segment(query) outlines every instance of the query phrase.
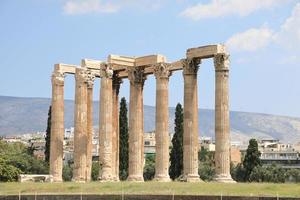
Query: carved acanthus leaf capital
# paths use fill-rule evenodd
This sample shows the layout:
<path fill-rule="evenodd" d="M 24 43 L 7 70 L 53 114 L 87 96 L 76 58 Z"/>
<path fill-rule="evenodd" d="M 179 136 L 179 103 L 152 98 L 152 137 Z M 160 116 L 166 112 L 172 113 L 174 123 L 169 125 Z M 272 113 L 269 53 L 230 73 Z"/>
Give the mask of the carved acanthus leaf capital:
<path fill-rule="evenodd" d="M 154 74 L 156 78 L 169 78 L 169 77 L 171 74 L 170 70 L 169 70 L 171 66 L 171 64 L 167 63 L 158 63 L 153 65 L 154 70 Z"/>
<path fill-rule="evenodd" d="M 88 70 L 87 73 L 87 84 L 88 88 L 93 88 L 95 78 L 96 78 L 95 74 L 90 70 Z"/>
<path fill-rule="evenodd" d="M 119 84 L 123 83 L 122 78 L 120 78 L 118 73 L 114 72 L 113 74 L 112 81 L 113 85 L 121 85 Z"/>
<path fill-rule="evenodd" d="M 52 75 L 51 79 L 53 84 L 62 85 L 64 85 L 64 80 L 65 74 L 59 71 L 54 71 L 52 74 Z"/>
<path fill-rule="evenodd" d="M 75 74 L 75 76 L 76 84 L 82 85 L 80 84 L 86 84 L 88 81 L 88 74 L 86 69 L 84 68 L 77 68 Z"/>
<path fill-rule="evenodd" d="M 130 83 L 135 84 L 143 84 L 146 79 L 146 77 L 144 73 L 144 68 L 142 67 L 132 67 L 127 69 L 128 74 L 128 78 L 130 81 Z"/>
<path fill-rule="evenodd" d="M 185 59 L 182 59 L 181 61 L 183 65 L 183 73 L 184 75 L 188 75 L 191 74 L 196 75 L 198 71 L 199 65 L 201 63 L 201 59 L 199 58 L 189 58 Z"/>
<path fill-rule="evenodd" d="M 218 71 L 228 71 L 229 69 L 230 62 L 229 58 L 229 54 L 217 54 L 214 56 L 214 60 L 215 70 Z"/>
<path fill-rule="evenodd" d="M 118 73 L 114 72 L 112 79 L 113 90 L 115 90 L 118 95 L 119 93 L 119 91 L 121 83 L 123 83 L 122 79 L 119 77 Z"/>
<path fill-rule="evenodd" d="M 111 65 L 106 63 L 104 63 L 100 65 L 100 73 L 101 77 L 110 78 L 114 77 L 113 76 L 113 69 Z"/>

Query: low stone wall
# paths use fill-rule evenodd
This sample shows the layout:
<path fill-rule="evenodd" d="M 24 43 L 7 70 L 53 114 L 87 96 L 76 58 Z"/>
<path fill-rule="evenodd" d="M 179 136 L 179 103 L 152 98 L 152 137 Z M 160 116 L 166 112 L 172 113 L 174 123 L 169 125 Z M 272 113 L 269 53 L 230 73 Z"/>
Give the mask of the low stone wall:
<path fill-rule="evenodd" d="M 53 177 L 52 175 L 44 174 L 20 174 L 18 177 L 18 181 L 23 183 L 24 182 L 53 182 Z"/>
<path fill-rule="evenodd" d="M 169 195 L 123 195 L 125 196 L 119 195 L 82 195 L 79 194 L 75 195 L 11 195 L 3 196 L 5 195 L 0 196 L 0 200 L 300 200 L 300 198 L 275 197 L 259 197 L 251 196 L 247 197 L 243 196 L 212 196 L 180 195 L 173 195 L 175 196 Z"/>

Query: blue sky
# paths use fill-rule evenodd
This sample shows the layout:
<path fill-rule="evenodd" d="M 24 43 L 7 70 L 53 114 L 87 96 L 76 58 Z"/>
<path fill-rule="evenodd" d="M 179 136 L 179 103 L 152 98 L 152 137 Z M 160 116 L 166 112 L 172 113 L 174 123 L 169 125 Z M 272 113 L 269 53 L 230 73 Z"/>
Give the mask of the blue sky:
<path fill-rule="evenodd" d="M 191 0 L 84 0 L 0 0 L 0 7 L 0 82 L 0 95 L 28 97 L 51 97 L 51 83 L 50 78 L 54 63 L 79 64 L 82 58 L 105 60 L 108 54 L 116 54 L 134 56 L 139 56 L 151 54 L 163 54 L 171 61 L 175 61 L 184 57 L 187 48 L 216 43 L 226 43 L 231 54 L 230 93 L 231 110 L 267 113 L 300 117 L 300 65 L 300 2 L 296 0 L 205 0 L 201 1 Z M 201 64 L 198 77 L 199 108 L 214 108 L 214 72 L 212 60 L 206 60 Z M 183 80 L 181 72 L 175 72 L 170 79 L 170 106 L 175 106 L 177 102 L 183 102 Z M 155 105 L 155 78 L 150 75 L 145 83 L 144 97 L 144 105 Z M 65 85 L 65 99 L 74 99 L 74 77 L 67 75 Z M 121 88 L 120 96 L 129 97 L 129 82 L 125 80 Z M 95 99 L 99 99 L 99 79 L 95 85 Z"/>

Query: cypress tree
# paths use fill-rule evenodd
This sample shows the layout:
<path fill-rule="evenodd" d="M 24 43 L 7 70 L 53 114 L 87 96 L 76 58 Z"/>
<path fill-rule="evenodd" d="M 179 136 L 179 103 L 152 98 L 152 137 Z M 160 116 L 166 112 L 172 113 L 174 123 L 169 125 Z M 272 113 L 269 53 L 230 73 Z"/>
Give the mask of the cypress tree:
<path fill-rule="evenodd" d="M 119 142 L 119 175 L 121 180 L 126 180 L 126 179 L 128 175 L 128 164 L 129 160 L 128 153 L 128 129 L 127 106 L 125 97 L 124 96 L 121 100 L 120 104 L 119 117 Z"/>
<path fill-rule="evenodd" d="M 245 181 L 249 181 L 249 178 L 251 173 L 255 167 L 260 166 L 261 166 L 261 162 L 260 157 L 261 154 L 258 149 L 258 144 L 256 140 L 255 139 L 251 139 L 250 138 L 249 143 L 244 160 L 243 161 L 243 165 L 245 169 Z"/>
<path fill-rule="evenodd" d="M 45 153 L 44 151 L 45 156 L 45 160 L 48 164 L 49 163 L 50 157 L 50 146 L 51 130 L 51 106 L 50 104 L 48 112 L 47 127 L 46 132 L 46 136 L 45 141 L 46 139 L 45 149 Z"/>
<path fill-rule="evenodd" d="M 174 134 L 172 140 L 172 148 L 170 154 L 170 160 L 171 166 L 170 164 L 169 172 L 170 178 L 174 180 L 175 179 L 179 177 L 182 173 L 183 167 L 183 111 L 182 106 L 179 102 L 176 107 L 175 116 L 175 125 Z"/>

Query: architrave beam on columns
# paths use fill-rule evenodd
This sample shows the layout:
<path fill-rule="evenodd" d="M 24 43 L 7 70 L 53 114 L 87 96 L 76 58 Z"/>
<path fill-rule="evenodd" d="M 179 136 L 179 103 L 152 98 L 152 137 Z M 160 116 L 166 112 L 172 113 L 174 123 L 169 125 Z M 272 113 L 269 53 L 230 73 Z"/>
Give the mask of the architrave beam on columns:
<path fill-rule="evenodd" d="M 225 45 L 221 44 L 216 44 L 218 45 L 210 45 L 193 48 L 187 49 L 186 53 L 186 57 L 189 59 L 194 58 L 202 58 L 200 59 L 211 58 L 213 57 L 217 54 L 222 54 L 226 53 L 226 49 Z"/>

